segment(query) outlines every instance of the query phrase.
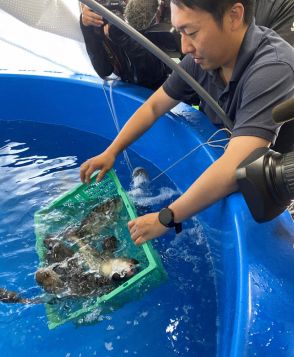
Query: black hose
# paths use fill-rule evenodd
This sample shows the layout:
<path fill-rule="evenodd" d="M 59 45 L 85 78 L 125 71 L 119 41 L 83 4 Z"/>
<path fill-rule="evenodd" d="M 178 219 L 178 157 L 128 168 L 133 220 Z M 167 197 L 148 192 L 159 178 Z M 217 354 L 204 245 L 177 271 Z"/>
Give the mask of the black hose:
<path fill-rule="evenodd" d="M 171 69 L 177 73 L 199 96 L 201 96 L 210 107 L 219 117 L 223 123 L 228 129 L 232 130 L 233 124 L 221 107 L 218 104 L 200 84 L 192 77 L 180 66 L 165 53 L 144 36 L 133 28 L 120 18 L 114 14 L 109 10 L 100 4 L 92 0 L 80 0 L 80 2 L 84 4 L 90 8 L 94 11 L 98 13 L 109 22 L 111 23 L 127 34 L 150 52 L 164 63 Z"/>

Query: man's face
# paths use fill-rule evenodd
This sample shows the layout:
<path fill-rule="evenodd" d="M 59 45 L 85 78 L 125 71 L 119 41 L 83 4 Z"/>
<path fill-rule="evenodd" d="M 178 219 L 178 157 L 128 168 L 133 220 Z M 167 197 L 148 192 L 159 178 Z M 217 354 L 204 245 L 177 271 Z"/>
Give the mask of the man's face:
<path fill-rule="evenodd" d="M 190 54 L 194 59 L 196 63 L 200 65 L 203 70 L 211 70 L 231 65 L 235 58 L 231 58 L 233 53 L 232 48 L 234 41 L 232 41 L 232 35 L 230 29 L 230 20 L 229 15 L 225 15 L 222 27 L 216 22 L 210 13 L 199 9 L 192 9 L 185 7 L 180 8 L 172 3 L 171 4 L 171 20 L 175 29 L 181 33 L 181 43 L 183 54 Z"/>

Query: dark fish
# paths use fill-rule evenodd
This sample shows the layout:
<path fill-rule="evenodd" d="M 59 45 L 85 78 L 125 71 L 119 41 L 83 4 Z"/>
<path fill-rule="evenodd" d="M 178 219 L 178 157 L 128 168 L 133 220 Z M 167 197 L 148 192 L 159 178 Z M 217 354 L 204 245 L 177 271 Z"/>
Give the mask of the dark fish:
<path fill-rule="evenodd" d="M 138 270 L 138 261 L 132 258 L 121 257 L 115 258 L 112 253 L 116 250 L 118 242 L 114 236 L 105 238 L 103 242 L 102 252 L 99 252 L 88 244 L 85 244 L 78 236 L 68 234 L 67 239 L 77 245 L 79 249 L 74 255 L 69 257 L 62 262 L 53 264 L 44 268 L 40 268 L 36 273 L 36 280 L 40 286 L 42 286 L 46 292 L 55 294 L 70 295 L 89 295 L 91 290 L 91 294 L 99 294 L 98 290 L 103 286 L 112 286 L 113 289 L 116 283 L 124 281 L 132 277 Z M 58 246 L 62 246 L 62 241 Z"/>
<path fill-rule="evenodd" d="M 46 258 L 46 263 L 49 265 L 53 263 L 60 262 L 61 262 L 68 258 L 73 257 L 74 253 L 72 249 L 68 247 L 58 239 L 54 239 L 54 237 L 48 236 L 44 239 L 44 245 L 47 249 Z"/>
<path fill-rule="evenodd" d="M 117 221 L 118 215 L 123 205 L 123 203 L 120 197 L 116 197 L 105 200 L 102 204 L 97 205 L 82 221 L 79 227 L 76 232 L 79 237 L 84 237 L 90 235 L 97 235 L 104 228 L 110 225 L 110 223 Z"/>
<path fill-rule="evenodd" d="M 132 184 L 131 182 L 132 189 L 145 188 L 147 188 L 150 182 L 149 176 L 146 170 L 142 167 L 137 167 L 133 170 L 132 177 Z"/>
<path fill-rule="evenodd" d="M 79 243 L 82 250 L 75 253 L 66 254 L 66 260 L 54 262 L 49 266 L 38 269 L 35 275 L 36 282 L 43 288 L 45 292 L 52 295 L 53 301 L 56 301 L 55 297 L 61 298 L 68 297 L 78 297 L 101 296 L 111 291 L 115 288 L 122 282 L 132 277 L 138 270 L 138 261 L 131 258 L 114 258 L 112 253 L 116 250 L 118 242 L 116 238 L 112 236 L 104 239 L 101 253 L 95 250 L 95 249 L 83 243 Z M 24 298 L 20 296 L 15 292 L 4 289 L 0 289 L 0 301 L 6 303 L 12 303 L 35 304 L 39 303 L 50 302 L 42 297 L 38 297 L 31 299 Z M 61 241 L 57 243 L 55 238 L 47 237 L 47 246 L 55 249 L 55 256 L 60 257 L 65 251 L 69 253 L 70 249 Z M 62 253 L 57 252 L 60 248 Z M 54 256 L 51 254 L 50 259 Z"/>
<path fill-rule="evenodd" d="M 45 260 L 46 266 L 38 269 L 35 275 L 36 282 L 43 288 L 46 293 L 52 294 L 58 298 L 76 296 L 100 296 L 114 289 L 120 283 L 127 280 L 137 273 L 139 262 L 133 258 L 121 257 L 114 257 L 114 253 L 118 245 L 118 240 L 113 236 L 108 237 L 103 240 L 102 250 L 98 251 L 84 241 L 87 236 L 93 236 L 97 234 L 115 220 L 122 206 L 122 201 L 118 196 L 105 201 L 101 204 L 96 206 L 82 221 L 79 227 L 67 229 L 66 231 L 55 236 L 47 236 L 44 240 L 44 244 L 47 249 Z M 8 303 L 32 303 L 45 302 L 41 298 L 30 299 L 23 298 L 16 293 L 5 289 L 0 289 L 0 301 Z"/>

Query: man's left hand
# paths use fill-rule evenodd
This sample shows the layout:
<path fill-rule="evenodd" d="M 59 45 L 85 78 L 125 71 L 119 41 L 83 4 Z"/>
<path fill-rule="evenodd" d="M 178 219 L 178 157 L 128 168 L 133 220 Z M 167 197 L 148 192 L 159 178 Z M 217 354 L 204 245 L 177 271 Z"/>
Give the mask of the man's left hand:
<path fill-rule="evenodd" d="M 141 245 L 147 241 L 163 235 L 168 229 L 159 222 L 158 217 L 158 212 L 154 213 L 151 213 L 137 218 L 129 222 L 128 221 L 128 226 L 132 239 L 136 245 Z"/>

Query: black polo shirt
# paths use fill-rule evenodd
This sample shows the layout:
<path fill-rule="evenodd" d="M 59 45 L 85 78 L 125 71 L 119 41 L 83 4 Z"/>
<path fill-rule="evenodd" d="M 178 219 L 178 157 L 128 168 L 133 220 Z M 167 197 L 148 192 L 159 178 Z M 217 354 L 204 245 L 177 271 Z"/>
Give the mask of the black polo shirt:
<path fill-rule="evenodd" d="M 180 64 L 192 77 L 196 79 L 219 104 L 227 114 L 234 124 L 231 136 L 257 136 L 274 143 L 280 127 L 273 122 L 271 111 L 274 106 L 294 95 L 294 49 L 273 31 L 264 27 L 259 27 L 252 23 L 247 30 L 240 49 L 230 82 L 225 85 L 217 70 L 209 71 L 202 70 L 195 62 L 191 55 L 186 55 Z M 175 100 L 188 101 L 196 94 L 174 71 L 163 85 L 164 91 Z M 219 119 L 212 109 L 200 98 L 201 103 L 200 107 L 214 123 L 220 123 Z"/>

